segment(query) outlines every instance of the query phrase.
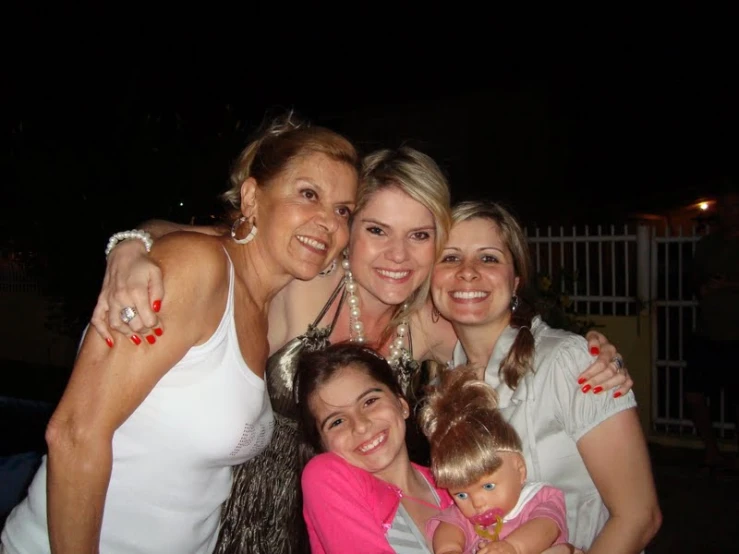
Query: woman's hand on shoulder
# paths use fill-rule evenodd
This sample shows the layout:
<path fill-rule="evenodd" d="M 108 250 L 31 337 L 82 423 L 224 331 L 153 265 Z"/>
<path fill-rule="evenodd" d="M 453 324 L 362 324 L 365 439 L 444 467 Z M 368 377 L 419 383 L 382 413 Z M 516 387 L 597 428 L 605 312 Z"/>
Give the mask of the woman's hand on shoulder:
<path fill-rule="evenodd" d="M 157 314 L 164 298 L 164 287 L 161 268 L 147 253 L 142 243 L 137 240 L 128 240 L 116 246 L 109 254 L 102 286 L 90 323 L 110 348 L 114 344 L 113 331 L 118 332 L 133 340 L 133 336 L 146 336 L 153 333 L 161 334 L 163 330 Z M 121 319 L 124 308 L 132 308 L 135 312 L 135 317 L 126 323 Z"/>
<path fill-rule="evenodd" d="M 613 390 L 614 397 L 620 397 L 631 390 L 634 383 L 625 365 L 623 358 L 603 334 L 595 331 L 589 331 L 586 336 L 590 354 L 597 357 L 589 367 L 578 376 L 578 382 L 583 393 L 591 392 L 596 394 Z"/>
<path fill-rule="evenodd" d="M 113 332 L 121 333 L 130 339 L 134 336 L 160 336 L 163 332 L 163 326 L 158 316 L 165 294 L 161 269 L 154 259 L 148 255 L 143 243 L 138 240 L 126 240 L 117 244 L 111 251 L 108 258 L 103 282 L 91 320 L 92 326 L 109 346 L 114 343 Z M 153 220 L 142 225 L 155 239 L 155 245 L 174 233 L 182 234 L 186 232 L 196 237 L 200 235 L 213 236 L 221 236 L 227 231 L 221 226 L 187 226 L 163 221 Z M 136 316 L 127 323 L 122 320 L 122 310 L 127 307 L 134 308 Z"/>
<path fill-rule="evenodd" d="M 114 337 L 118 332 L 136 344 L 146 343 L 152 345 L 163 335 L 165 327 L 158 314 L 162 308 L 165 288 L 171 292 L 170 301 L 183 302 L 188 290 L 195 300 L 201 298 L 201 293 L 209 289 L 206 285 L 209 275 L 218 284 L 224 276 L 225 260 L 218 240 L 201 234 L 179 232 L 166 235 L 155 243 L 149 256 L 140 244 L 122 244 L 112 251 L 102 289 L 91 323 L 111 349 L 122 336 Z M 122 321 L 122 310 L 127 307 L 135 309 L 135 315 L 127 324 Z M 180 291 L 173 291 L 172 286 L 185 287 Z M 163 270 L 168 274 L 166 288 Z M 114 329 L 114 333 L 110 332 L 109 326 Z"/>

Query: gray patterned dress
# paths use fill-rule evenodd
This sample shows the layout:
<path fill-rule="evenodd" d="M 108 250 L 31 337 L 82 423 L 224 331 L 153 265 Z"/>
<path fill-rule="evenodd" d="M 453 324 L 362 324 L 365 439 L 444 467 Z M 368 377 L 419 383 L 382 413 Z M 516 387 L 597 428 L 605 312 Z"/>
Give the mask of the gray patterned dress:
<path fill-rule="evenodd" d="M 297 411 L 293 399 L 293 379 L 299 355 L 304 350 L 312 351 L 324 349 L 330 344 L 329 338 L 337 320 L 346 296 L 342 280 L 305 334 L 294 338 L 268 359 L 265 378 L 274 413 L 275 425 L 271 442 L 263 453 L 234 469 L 232 490 L 228 501 L 224 504 L 216 554 L 299 554 L 309 552 L 308 538 L 302 516 L 299 475 L 301 470 L 297 424 Z M 410 383 L 419 368 L 410 351 L 400 361 L 397 367 L 399 380 L 404 384 Z M 318 328 L 319 324 L 337 298 L 339 303 L 336 314 L 328 327 Z"/>

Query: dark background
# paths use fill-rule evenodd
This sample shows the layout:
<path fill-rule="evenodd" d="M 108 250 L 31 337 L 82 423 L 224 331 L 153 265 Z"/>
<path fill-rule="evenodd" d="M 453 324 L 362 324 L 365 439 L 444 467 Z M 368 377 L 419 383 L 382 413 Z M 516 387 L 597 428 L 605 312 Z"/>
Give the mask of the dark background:
<path fill-rule="evenodd" d="M 655 12 L 561 12 L 506 15 L 483 6 L 344 4 L 316 12 L 312 7 L 257 2 L 240 6 L 243 12 L 223 10 L 209 14 L 205 5 L 184 9 L 121 6 L 102 8 L 34 7 L 6 11 L 3 55 L 1 244 L 4 249 L 36 260 L 49 288 L 65 295 L 82 313 L 88 313 L 102 274 L 106 236 L 152 217 L 203 222 L 217 211 L 216 195 L 224 189 L 231 162 L 263 119 L 288 109 L 347 134 L 364 151 L 407 143 L 433 155 L 449 177 L 454 199 L 485 197 L 507 202 L 526 224 L 622 223 L 635 212 L 658 213 L 713 194 L 737 175 L 737 50 L 732 11 L 699 12 L 691 7 Z"/>

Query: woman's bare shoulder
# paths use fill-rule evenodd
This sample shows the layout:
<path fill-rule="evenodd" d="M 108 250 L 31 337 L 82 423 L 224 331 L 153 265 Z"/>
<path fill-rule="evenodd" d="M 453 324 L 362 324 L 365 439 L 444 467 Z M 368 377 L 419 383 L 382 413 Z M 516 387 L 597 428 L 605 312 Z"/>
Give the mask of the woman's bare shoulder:
<path fill-rule="evenodd" d="M 156 242 L 151 252 L 152 259 L 158 263 L 162 270 L 165 288 L 169 297 L 173 293 L 178 293 L 180 298 L 187 297 L 207 297 L 211 293 L 221 293 L 228 285 L 229 263 L 220 238 L 194 233 L 176 232 L 167 235 Z"/>

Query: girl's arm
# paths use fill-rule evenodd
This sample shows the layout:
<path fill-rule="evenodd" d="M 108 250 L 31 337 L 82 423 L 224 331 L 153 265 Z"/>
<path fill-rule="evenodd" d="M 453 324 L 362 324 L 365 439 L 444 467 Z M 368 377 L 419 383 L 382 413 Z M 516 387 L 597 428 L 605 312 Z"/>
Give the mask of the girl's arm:
<path fill-rule="evenodd" d="M 172 340 L 165 349 L 146 349 L 126 340 L 112 349 L 90 333 L 83 342 L 67 388 L 49 423 L 46 434 L 48 446 L 47 506 L 50 543 L 54 554 L 66 554 L 98 551 L 105 499 L 112 468 L 112 442 L 115 431 L 139 406 L 164 374 L 181 359 L 190 347 L 202 340 L 208 315 L 208 304 L 217 305 L 220 299 L 212 294 L 202 294 L 217 275 L 202 269 L 209 261 L 206 255 L 201 256 L 197 265 L 183 270 L 184 261 L 176 256 L 171 245 L 163 244 L 151 253 L 165 268 L 167 286 L 189 301 L 174 304 L 161 312 L 173 331 Z"/>

